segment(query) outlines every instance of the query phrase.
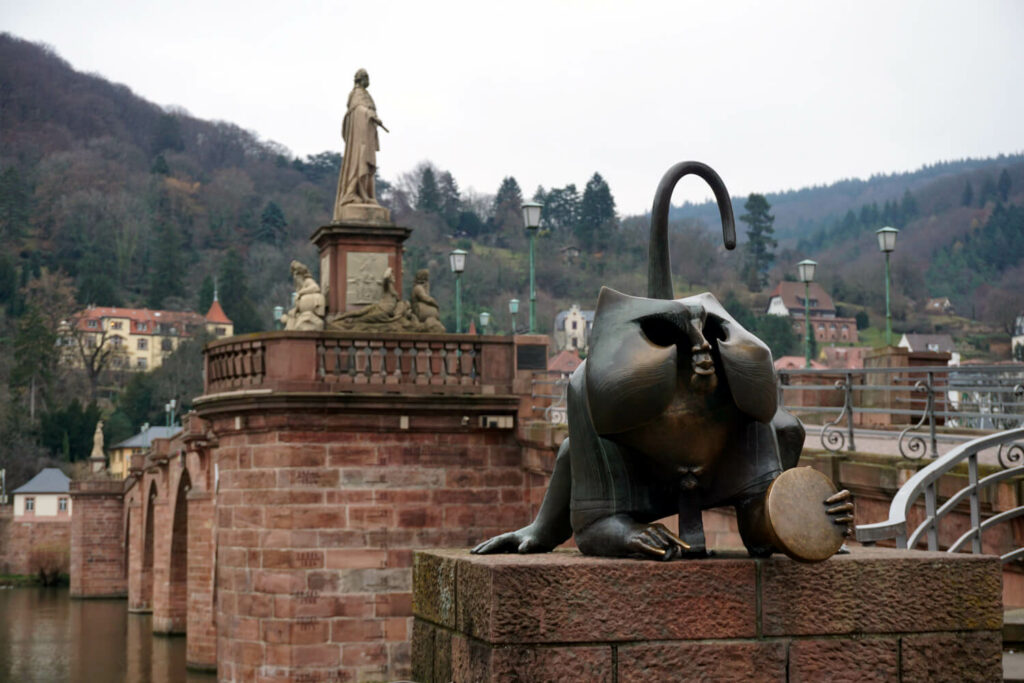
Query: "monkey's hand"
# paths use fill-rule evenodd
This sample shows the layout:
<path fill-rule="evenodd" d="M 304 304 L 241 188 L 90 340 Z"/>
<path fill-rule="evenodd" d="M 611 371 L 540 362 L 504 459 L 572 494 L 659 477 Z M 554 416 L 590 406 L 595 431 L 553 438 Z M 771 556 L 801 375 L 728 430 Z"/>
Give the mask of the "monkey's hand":
<path fill-rule="evenodd" d="M 660 523 L 644 524 L 635 521 L 627 515 L 619 514 L 598 520 L 576 534 L 577 543 L 584 554 L 597 556 L 651 558 L 666 561 L 682 557 L 683 551 L 691 547 Z"/>
<path fill-rule="evenodd" d="M 501 534 L 479 544 L 470 551 L 474 554 L 487 554 L 516 553 L 523 554 L 549 552 L 560 544 L 545 538 L 532 524 L 515 531 Z"/>
<path fill-rule="evenodd" d="M 844 489 L 829 497 L 822 502 L 827 508 L 826 512 L 831 518 L 834 524 L 844 527 L 844 535 L 848 537 L 853 535 L 853 528 L 854 516 L 853 514 L 854 506 L 851 500 L 851 494 L 848 490 Z"/>

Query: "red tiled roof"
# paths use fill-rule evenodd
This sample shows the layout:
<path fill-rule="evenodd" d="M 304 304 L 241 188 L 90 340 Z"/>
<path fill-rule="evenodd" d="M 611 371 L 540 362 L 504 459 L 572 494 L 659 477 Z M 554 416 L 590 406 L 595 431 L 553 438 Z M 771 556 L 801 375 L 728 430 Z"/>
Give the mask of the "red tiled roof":
<path fill-rule="evenodd" d="M 212 303 L 210 308 L 205 317 L 208 322 L 213 323 L 231 324 L 232 322 L 226 315 L 216 298 Z"/>
<path fill-rule="evenodd" d="M 554 357 L 548 361 L 548 371 L 555 371 L 568 374 L 574 371 L 582 362 L 577 349 L 567 349 L 562 351 Z"/>
<path fill-rule="evenodd" d="M 772 291 L 771 297 L 780 296 L 788 309 L 804 309 L 804 282 L 783 281 Z M 809 297 L 812 302 L 810 307 L 814 310 L 828 310 L 834 312 L 835 307 L 829 294 L 815 281 L 809 284 Z"/>
<path fill-rule="evenodd" d="M 775 370 L 781 370 L 804 369 L 806 365 L 805 357 L 801 356 L 790 355 L 780 357 L 774 361 Z M 826 369 L 827 366 L 817 361 L 811 360 L 811 369 Z"/>
<path fill-rule="evenodd" d="M 114 307 L 90 307 L 75 315 L 77 329 L 86 332 L 99 332 L 102 328 L 98 323 L 96 327 L 89 327 L 88 321 L 100 321 L 111 318 L 129 319 L 131 328 L 123 332 L 131 334 L 151 334 L 156 332 L 157 324 L 178 327 L 180 332 L 186 332 L 186 326 L 204 325 L 205 319 L 197 313 L 189 311 L 158 311 L 147 309 L 133 309 Z"/>

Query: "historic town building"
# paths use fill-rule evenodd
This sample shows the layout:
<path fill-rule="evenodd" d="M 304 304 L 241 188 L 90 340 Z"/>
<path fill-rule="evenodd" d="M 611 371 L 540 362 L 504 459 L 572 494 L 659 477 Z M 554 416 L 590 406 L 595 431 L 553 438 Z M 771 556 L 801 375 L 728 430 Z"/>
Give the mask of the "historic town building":
<path fill-rule="evenodd" d="M 143 371 L 150 370 L 160 366 L 164 358 L 176 350 L 182 340 L 193 337 L 203 330 L 215 338 L 231 337 L 233 333 L 233 324 L 215 299 L 205 316 L 191 311 L 171 311 L 90 306 L 77 314 L 62 327 L 61 345 L 65 348 L 64 361 L 71 365 L 82 365 L 79 343 L 88 352 L 109 344 L 116 352 L 111 356 L 110 364 L 112 368 Z"/>
<path fill-rule="evenodd" d="M 816 281 L 809 284 L 805 307 L 805 284 L 798 282 L 784 281 L 779 283 L 773 291 L 766 312 L 771 315 L 787 316 L 791 318 L 794 330 L 802 339 L 805 333 L 805 316 L 808 311 L 815 340 L 820 343 L 825 342 L 854 344 L 858 342 L 857 326 L 854 318 L 837 317 L 836 307 L 828 293 Z"/>

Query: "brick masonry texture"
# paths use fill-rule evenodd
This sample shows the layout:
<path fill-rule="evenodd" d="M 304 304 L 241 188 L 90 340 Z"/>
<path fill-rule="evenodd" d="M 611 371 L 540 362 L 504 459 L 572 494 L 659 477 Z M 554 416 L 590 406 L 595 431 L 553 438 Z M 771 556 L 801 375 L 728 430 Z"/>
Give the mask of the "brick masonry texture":
<path fill-rule="evenodd" d="M 761 561 L 743 558 L 666 563 L 584 557 L 574 550 L 528 556 L 474 556 L 463 550 L 426 551 L 415 554 L 411 674 L 416 681 L 593 680 L 663 681 L 668 680 L 829 681 L 999 680 L 1001 669 L 1000 562 L 994 557 L 858 548 L 819 564 L 800 564 L 780 556 Z M 930 590 L 910 587 L 920 581 Z"/>
<path fill-rule="evenodd" d="M 30 554 L 34 548 L 70 552 L 71 524 L 70 518 L 47 520 L 22 521 L 23 518 L 13 519 L 9 514 L 5 520 L 0 520 L 0 532 L 3 538 L 3 547 L 0 547 L 0 572 L 16 574 L 32 574 L 34 569 L 30 560 Z"/>
<path fill-rule="evenodd" d="M 124 569 L 123 482 L 116 480 L 96 480 L 92 481 L 73 481 L 70 486 L 72 509 L 70 555 L 70 596 L 83 598 L 98 597 L 123 597 L 128 590 Z"/>
<path fill-rule="evenodd" d="M 274 671 L 268 680 L 399 680 L 411 676 L 413 552 L 421 547 L 469 547 L 490 536 L 531 521 L 530 487 L 522 469 L 520 449 L 511 431 L 483 430 L 446 416 L 411 414 L 408 432 L 377 419 L 365 430 L 358 423 L 373 417 L 336 414 L 309 416 L 289 412 L 254 415 L 237 430 L 233 421 L 213 421 L 219 442 L 214 452 L 219 473 L 214 520 L 217 547 L 216 658 L 219 677 L 245 681 Z M 571 661 L 552 651 L 549 660 L 567 668 Z M 519 666 L 499 659 L 495 666 Z"/>

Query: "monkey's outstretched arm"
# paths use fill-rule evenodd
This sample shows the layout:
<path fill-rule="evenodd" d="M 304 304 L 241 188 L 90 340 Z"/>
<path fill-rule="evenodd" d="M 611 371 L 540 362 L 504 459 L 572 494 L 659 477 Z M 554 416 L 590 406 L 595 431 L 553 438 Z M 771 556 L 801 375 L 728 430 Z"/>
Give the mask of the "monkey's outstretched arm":
<path fill-rule="evenodd" d="M 558 451 L 551 479 L 536 518 L 531 524 L 516 531 L 506 533 L 492 538 L 473 548 L 472 552 L 476 554 L 509 553 L 529 553 L 548 552 L 570 538 L 572 534 L 570 518 L 571 481 L 571 466 L 569 454 L 569 439 L 564 439 Z"/>

